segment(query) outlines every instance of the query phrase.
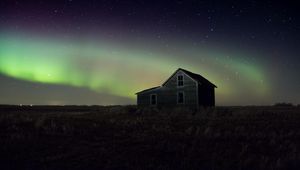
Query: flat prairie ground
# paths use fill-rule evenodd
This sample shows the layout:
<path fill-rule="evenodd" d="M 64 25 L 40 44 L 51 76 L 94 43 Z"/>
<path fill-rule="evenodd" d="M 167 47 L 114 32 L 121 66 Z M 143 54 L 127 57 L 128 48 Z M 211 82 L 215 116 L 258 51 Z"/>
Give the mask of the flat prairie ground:
<path fill-rule="evenodd" d="M 0 169 L 73 169 L 111 169 L 145 169 L 166 170 L 181 169 L 214 170 L 222 169 L 259 170 L 300 169 L 300 107 L 227 107 L 201 108 L 197 111 L 191 111 L 183 108 L 167 109 L 138 109 L 134 106 L 14 106 L 0 106 Z"/>

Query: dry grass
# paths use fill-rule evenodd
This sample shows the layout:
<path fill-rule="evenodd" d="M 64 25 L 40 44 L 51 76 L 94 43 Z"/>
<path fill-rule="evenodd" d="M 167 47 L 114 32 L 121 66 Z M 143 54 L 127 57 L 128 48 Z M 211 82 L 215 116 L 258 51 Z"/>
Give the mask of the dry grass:
<path fill-rule="evenodd" d="M 79 107 L 74 106 L 66 107 L 23 107 L 1 106 L 0 111 L 0 159 L 1 169 L 165 169 L 256 169 L 300 169 L 300 107 L 231 107 L 201 108 L 198 112 L 181 108 L 159 110 L 155 109 L 138 109 L 134 106 L 88 107 L 83 106 Z"/>

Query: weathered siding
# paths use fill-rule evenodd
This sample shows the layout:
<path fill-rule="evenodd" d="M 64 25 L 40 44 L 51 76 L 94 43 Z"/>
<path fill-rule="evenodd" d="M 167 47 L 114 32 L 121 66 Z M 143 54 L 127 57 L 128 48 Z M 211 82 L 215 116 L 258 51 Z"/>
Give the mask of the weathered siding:
<path fill-rule="evenodd" d="M 164 107 L 185 106 L 190 107 L 196 107 L 198 106 L 197 101 L 197 83 L 181 71 L 179 71 L 171 77 L 163 86 L 157 89 L 153 90 L 152 90 L 138 94 L 137 101 L 139 106 L 149 106 L 150 104 L 150 95 L 153 94 L 157 94 L 157 106 L 159 107 L 163 106 Z M 184 104 L 177 104 L 177 93 L 180 92 L 184 92 Z M 183 75 L 184 84 L 182 87 L 178 87 L 177 84 L 177 75 L 179 74 Z"/>
<path fill-rule="evenodd" d="M 157 98 L 157 104 L 154 106 L 161 107 L 170 107 L 183 106 L 192 108 L 196 108 L 199 106 L 215 106 L 215 94 L 214 89 L 216 86 L 206 82 L 200 83 L 196 81 L 200 81 L 189 77 L 195 75 L 190 75 L 183 71 L 179 69 L 160 87 L 153 89 L 146 90 L 142 92 L 137 94 L 137 102 L 138 106 L 150 106 L 150 94 L 156 94 Z M 184 92 L 184 103 L 182 104 L 177 103 L 177 98 L 178 92 Z M 178 86 L 177 78 L 178 74 L 183 76 L 183 86 Z"/>
<path fill-rule="evenodd" d="M 197 83 L 183 72 L 179 70 L 166 82 L 164 86 L 165 88 L 165 98 L 164 100 L 166 105 L 177 106 L 182 106 L 180 105 L 191 107 L 197 107 Z M 177 93 L 181 91 L 182 92 L 184 92 L 185 99 L 184 104 L 177 104 Z M 184 84 L 182 87 L 178 87 L 177 84 L 177 76 L 179 75 L 183 75 Z"/>
<path fill-rule="evenodd" d="M 159 93 L 159 89 L 154 89 L 156 90 L 152 90 L 145 92 L 137 94 L 137 105 L 140 106 L 144 107 L 146 106 L 150 106 L 150 95 L 152 94 L 156 94 L 157 96 L 157 105 L 160 100 L 159 98 L 161 98 L 158 96 L 161 96 L 157 93 Z"/>

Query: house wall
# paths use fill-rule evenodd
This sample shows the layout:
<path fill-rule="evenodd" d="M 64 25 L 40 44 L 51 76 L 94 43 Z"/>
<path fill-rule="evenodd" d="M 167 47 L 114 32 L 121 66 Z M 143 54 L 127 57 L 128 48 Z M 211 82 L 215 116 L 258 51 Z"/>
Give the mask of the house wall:
<path fill-rule="evenodd" d="M 137 104 L 140 106 L 149 106 L 150 104 L 150 95 L 153 94 L 157 94 L 157 106 L 160 107 L 169 107 L 184 106 L 194 108 L 198 107 L 197 91 L 198 91 L 197 87 L 197 83 L 192 79 L 181 71 L 179 70 L 161 87 L 157 89 L 144 92 L 137 95 Z M 184 104 L 177 104 L 177 92 L 180 92 L 178 91 L 184 92 L 185 100 Z M 183 75 L 184 83 L 183 87 L 178 87 L 177 84 L 177 75 L 179 74 Z"/>
<path fill-rule="evenodd" d="M 183 72 L 179 70 L 165 83 L 164 87 L 165 87 L 164 91 L 165 96 L 164 101 L 163 99 L 165 105 L 174 106 L 182 106 L 180 105 L 191 107 L 197 107 L 197 83 Z M 184 104 L 177 104 L 177 92 L 180 92 L 178 91 L 184 92 L 185 100 Z M 183 75 L 184 84 L 182 87 L 178 87 L 177 84 L 177 76 L 179 75 Z"/>
<path fill-rule="evenodd" d="M 157 96 L 157 102 L 160 102 L 160 98 L 161 94 L 157 94 L 160 93 L 160 90 L 158 90 L 154 89 L 156 90 L 152 90 L 145 92 L 137 94 L 137 105 L 140 106 L 144 107 L 149 106 L 150 106 L 150 95 L 152 94 L 156 94 Z"/>

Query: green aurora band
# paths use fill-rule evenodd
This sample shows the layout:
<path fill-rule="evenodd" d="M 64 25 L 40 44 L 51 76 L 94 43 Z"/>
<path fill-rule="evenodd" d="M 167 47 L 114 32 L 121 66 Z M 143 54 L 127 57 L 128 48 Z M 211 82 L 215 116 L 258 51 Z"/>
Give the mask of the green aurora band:
<path fill-rule="evenodd" d="M 243 60 L 239 57 L 231 57 L 227 54 L 223 54 L 215 50 L 203 49 L 197 49 L 183 45 L 179 49 L 184 49 L 189 52 L 185 54 L 181 54 L 174 52 L 150 51 L 145 48 L 130 48 L 111 43 L 105 43 L 105 41 L 89 41 L 84 43 L 80 41 L 71 41 L 47 38 L 29 37 L 5 33 L 0 33 L 0 73 L 4 75 L 19 79 L 33 82 L 73 86 L 78 87 L 88 88 L 96 92 L 116 95 L 125 97 L 134 98 L 137 91 L 154 86 L 160 85 L 166 79 L 179 67 L 185 68 L 194 72 L 199 73 L 218 86 L 216 92 L 217 104 L 221 105 L 239 101 L 241 96 L 248 93 L 250 99 L 245 101 L 252 103 L 251 96 L 261 103 L 265 102 L 269 92 L 268 82 L 262 67 L 255 63 Z M 188 56 L 190 57 L 182 57 L 182 55 Z"/>

